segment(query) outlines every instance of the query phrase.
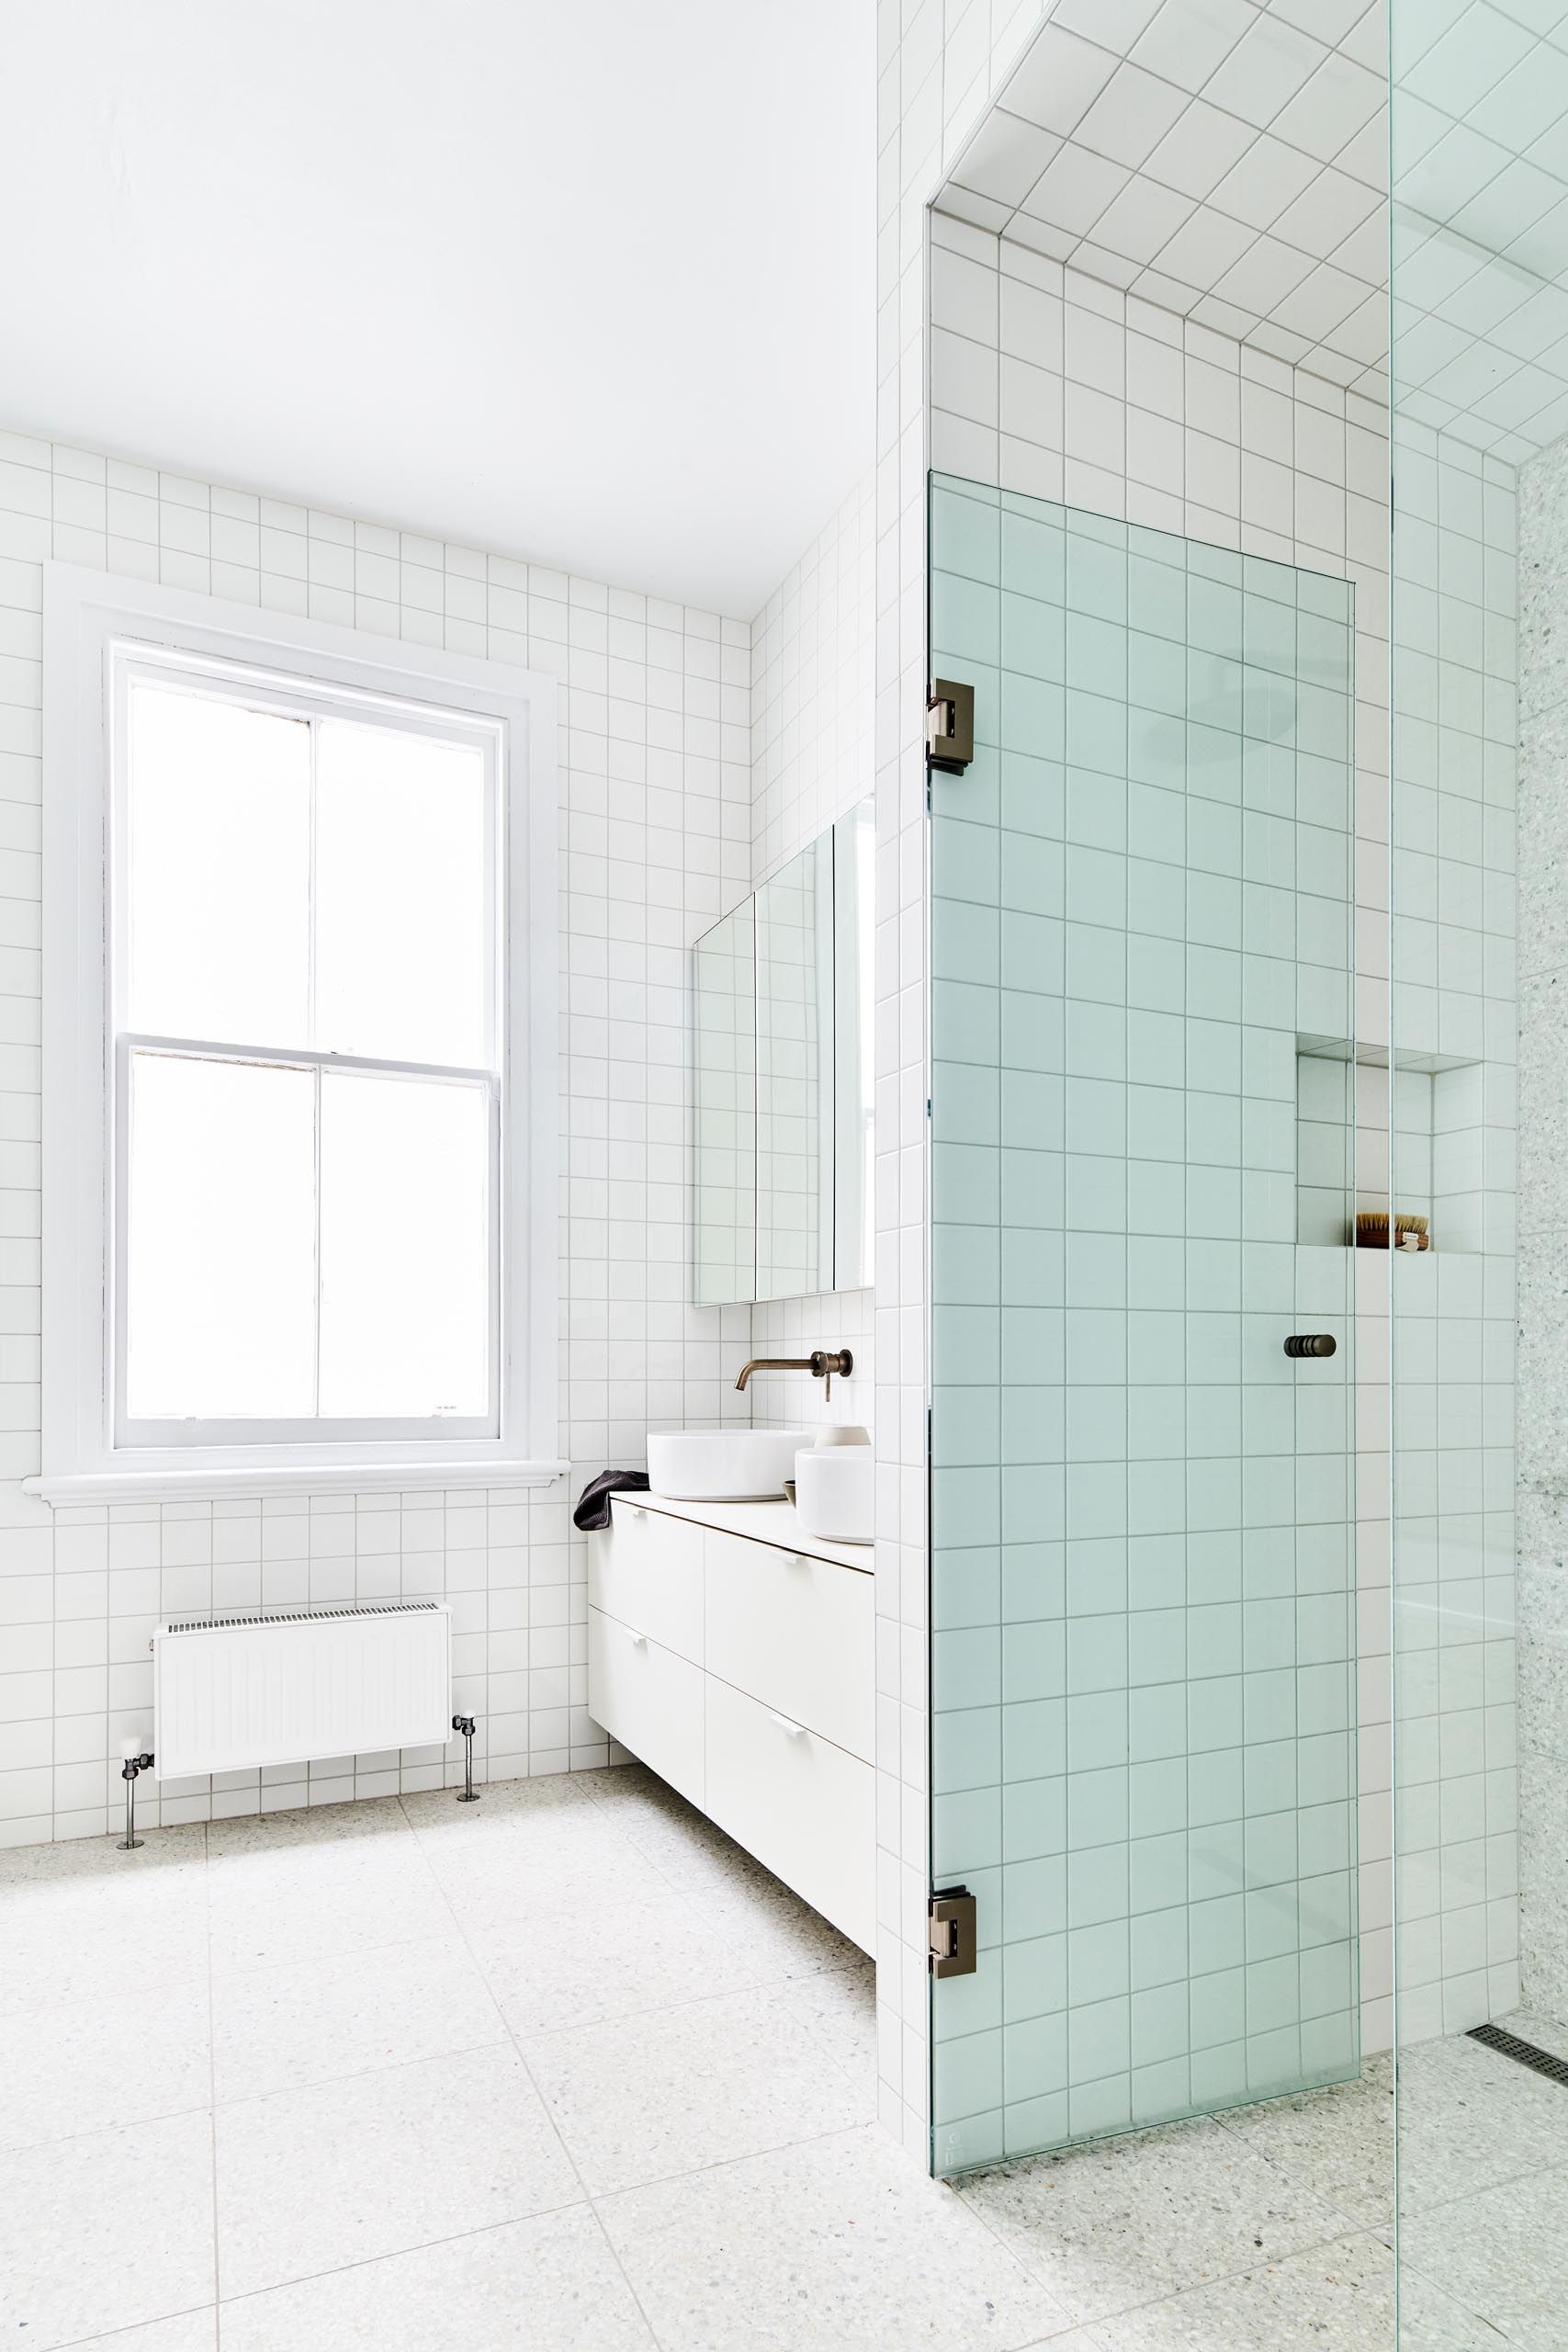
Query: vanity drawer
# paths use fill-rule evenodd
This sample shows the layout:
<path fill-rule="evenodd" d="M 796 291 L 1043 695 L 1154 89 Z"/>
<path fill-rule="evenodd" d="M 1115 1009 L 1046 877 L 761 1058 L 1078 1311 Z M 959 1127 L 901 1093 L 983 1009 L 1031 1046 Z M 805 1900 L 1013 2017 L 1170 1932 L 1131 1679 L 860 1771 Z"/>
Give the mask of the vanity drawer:
<path fill-rule="evenodd" d="M 649 1635 L 667 1648 L 697 1664 L 703 1663 L 703 1530 L 688 1521 L 648 1509 L 630 1497 L 613 1499 L 610 1527 L 590 1538 L 589 1594 L 590 1605 Z"/>
<path fill-rule="evenodd" d="M 589 1606 L 589 1712 L 592 1718 L 661 1778 L 699 1807 L 705 1804 L 703 1674 L 700 1669 L 636 1628 Z"/>
<path fill-rule="evenodd" d="M 706 1811 L 715 1821 L 863 1950 L 873 1950 L 874 1920 L 874 1775 L 871 1766 L 711 1675 L 706 1678 Z"/>
<path fill-rule="evenodd" d="M 705 1541 L 705 1615 L 704 1661 L 709 1671 L 867 1762 L 874 1756 L 874 1614 L 873 1577 L 833 1563 L 709 1530 Z"/>

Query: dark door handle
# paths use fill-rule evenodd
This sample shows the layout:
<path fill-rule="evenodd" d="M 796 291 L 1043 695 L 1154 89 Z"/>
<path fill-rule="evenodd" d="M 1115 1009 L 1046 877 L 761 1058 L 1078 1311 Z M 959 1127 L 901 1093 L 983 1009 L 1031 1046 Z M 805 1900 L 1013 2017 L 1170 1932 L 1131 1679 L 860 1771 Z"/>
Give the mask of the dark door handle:
<path fill-rule="evenodd" d="M 1324 1333 L 1291 1335 L 1284 1341 L 1284 1353 L 1291 1358 L 1325 1358 L 1333 1356 L 1337 1351 L 1337 1340 L 1332 1334 Z"/>

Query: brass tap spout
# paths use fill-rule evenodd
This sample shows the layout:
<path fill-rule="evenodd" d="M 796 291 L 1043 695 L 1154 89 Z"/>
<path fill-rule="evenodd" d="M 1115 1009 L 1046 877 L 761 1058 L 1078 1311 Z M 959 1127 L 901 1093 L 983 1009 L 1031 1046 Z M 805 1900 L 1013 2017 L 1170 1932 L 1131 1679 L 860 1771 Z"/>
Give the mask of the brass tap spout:
<path fill-rule="evenodd" d="M 804 1370 L 825 1381 L 825 1396 L 829 1396 L 832 1376 L 849 1377 L 853 1368 L 852 1352 L 847 1349 L 830 1351 L 818 1349 L 803 1358 L 766 1358 L 751 1360 L 741 1370 L 736 1385 L 739 1390 L 745 1391 L 751 1374 L 765 1370 Z"/>

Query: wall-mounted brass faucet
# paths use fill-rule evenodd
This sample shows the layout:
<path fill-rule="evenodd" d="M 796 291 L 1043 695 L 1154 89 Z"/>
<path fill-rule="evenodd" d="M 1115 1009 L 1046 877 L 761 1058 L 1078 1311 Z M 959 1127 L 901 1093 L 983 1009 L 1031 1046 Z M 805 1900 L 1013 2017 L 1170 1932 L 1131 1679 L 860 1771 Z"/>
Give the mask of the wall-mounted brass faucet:
<path fill-rule="evenodd" d="M 818 1349 L 805 1358 L 766 1358 L 749 1361 L 740 1373 L 736 1385 L 738 1389 L 744 1391 L 752 1374 L 763 1370 L 805 1370 L 825 1381 L 824 1396 L 830 1396 L 832 1376 L 850 1377 L 853 1368 L 852 1352 L 847 1349 L 832 1351 Z"/>

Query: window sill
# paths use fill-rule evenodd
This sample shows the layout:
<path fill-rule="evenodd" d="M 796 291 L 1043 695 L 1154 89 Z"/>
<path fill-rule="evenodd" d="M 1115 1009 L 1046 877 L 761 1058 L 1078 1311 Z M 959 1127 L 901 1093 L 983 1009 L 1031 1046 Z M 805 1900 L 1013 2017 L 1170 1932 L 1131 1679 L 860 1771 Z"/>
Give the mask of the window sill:
<path fill-rule="evenodd" d="M 412 1492 L 543 1487 L 565 1476 L 571 1467 L 569 1462 L 546 1460 L 449 1461 L 339 1463 L 329 1464 L 130 1469 L 45 1475 L 22 1481 L 25 1493 L 52 1504 L 81 1506 L 333 1493 Z"/>

